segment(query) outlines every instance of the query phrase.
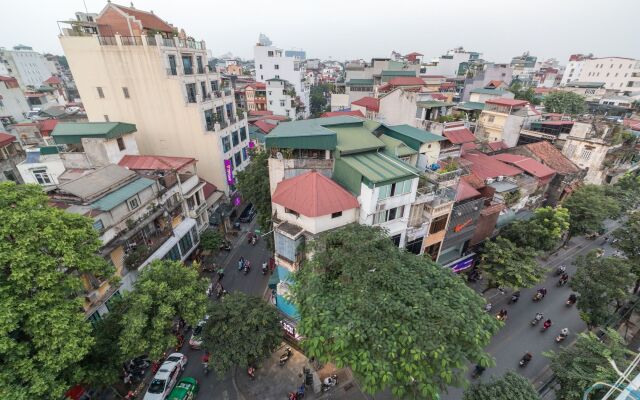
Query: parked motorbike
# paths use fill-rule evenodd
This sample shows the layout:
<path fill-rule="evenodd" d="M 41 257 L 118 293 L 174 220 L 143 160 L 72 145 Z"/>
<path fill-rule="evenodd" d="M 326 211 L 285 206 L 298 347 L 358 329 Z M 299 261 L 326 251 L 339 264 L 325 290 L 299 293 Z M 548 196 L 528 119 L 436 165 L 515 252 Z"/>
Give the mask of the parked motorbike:
<path fill-rule="evenodd" d="M 266 275 L 266 274 L 268 270 L 268 266 L 267 262 L 264 262 L 262 265 L 262 274 L 265 275 Z"/>
<path fill-rule="evenodd" d="M 519 362 L 520 367 L 526 367 L 530 361 L 531 361 L 532 357 L 531 353 L 526 353 L 521 359 Z"/>
<path fill-rule="evenodd" d="M 321 389 L 323 393 L 331 389 L 332 387 L 337 386 L 338 382 L 337 375 L 334 374 L 324 379 L 321 385 Z"/>
<path fill-rule="evenodd" d="M 289 359 L 292 355 L 292 351 L 290 347 L 287 346 L 284 353 L 280 356 L 279 361 L 280 366 L 283 366 Z"/>
<path fill-rule="evenodd" d="M 543 314 L 541 313 L 537 313 L 533 320 L 531 321 L 531 325 L 533 326 L 537 325 L 538 322 L 542 320 L 543 316 Z"/>
<path fill-rule="evenodd" d="M 249 273 L 250 269 L 250 262 L 248 261 L 246 261 L 244 266 L 243 269 L 244 275 L 247 275 Z"/>
<path fill-rule="evenodd" d="M 566 267 L 565 265 L 561 265 L 556 269 L 555 274 L 557 276 L 559 276 L 565 273 L 566 271 Z"/>
<path fill-rule="evenodd" d="M 516 292 L 514 292 L 511 297 L 509 303 L 517 303 L 517 300 L 518 302 L 520 296 L 520 292 L 518 291 Z"/>
<path fill-rule="evenodd" d="M 219 249 L 222 251 L 231 251 L 231 244 L 229 242 L 225 241 L 219 246 Z"/>

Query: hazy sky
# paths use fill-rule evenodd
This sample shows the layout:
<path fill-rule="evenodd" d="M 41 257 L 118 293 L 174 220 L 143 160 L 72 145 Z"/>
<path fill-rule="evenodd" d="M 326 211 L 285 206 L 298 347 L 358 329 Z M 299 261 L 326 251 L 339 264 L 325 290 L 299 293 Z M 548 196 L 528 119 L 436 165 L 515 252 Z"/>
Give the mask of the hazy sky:
<path fill-rule="evenodd" d="M 310 58 L 354 59 L 389 56 L 392 50 L 405 54 L 412 51 L 423 53 L 426 60 L 439 56 L 448 49 L 458 46 L 483 53 L 485 59 L 500 62 L 526 51 L 541 58 L 555 57 L 564 64 L 571 53 L 593 53 L 597 56 L 620 56 L 640 58 L 640 30 L 638 26 L 640 0 L 421 0 L 176 0 L 138 0 L 133 2 L 137 9 L 149 10 L 196 38 L 205 40 L 215 56 L 228 52 L 244 58 L 252 58 L 252 48 L 260 32 L 267 34 L 276 45 L 285 48 L 303 48 Z M 59 32 L 56 21 L 73 18 L 75 11 L 84 11 L 83 0 L 3 0 L 0 15 L 0 46 L 9 47 L 19 43 L 29 45 L 41 52 L 62 53 L 57 36 Z M 89 12 L 100 12 L 107 0 L 85 0 Z"/>

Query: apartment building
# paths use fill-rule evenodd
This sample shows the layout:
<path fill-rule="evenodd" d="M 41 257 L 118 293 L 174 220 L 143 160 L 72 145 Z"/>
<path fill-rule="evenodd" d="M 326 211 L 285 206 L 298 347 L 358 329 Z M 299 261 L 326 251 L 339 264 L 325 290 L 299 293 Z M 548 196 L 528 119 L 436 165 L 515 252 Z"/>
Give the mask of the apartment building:
<path fill-rule="evenodd" d="M 470 63 L 476 61 L 480 58 L 481 54 L 477 52 L 470 51 L 466 51 L 461 47 L 449 50 L 445 54 L 434 60 L 422 66 L 420 72 L 421 75 L 441 75 L 448 78 L 456 77 L 465 73 Z"/>
<path fill-rule="evenodd" d="M 624 94 L 636 93 L 640 92 L 640 60 L 622 57 L 606 57 L 604 58 L 592 58 L 581 60 L 582 64 L 580 70 L 577 81 L 582 82 L 598 82 L 604 83 L 604 88 Z"/>
<path fill-rule="evenodd" d="M 245 94 L 246 107 L 249 112 L 254 111 L 267 111 L 267 105 L 266 84 L 261 82 L 256 82 L 248 85 L 244 88 Z"/>
<path fill-rule="evenodd" d="M 14 136 L 0 131 L 0 170 L 3 174 L 0 174 L 0 182 L 7 181 L 12 181 L 18 183 L 24 183 L 20 174 L 16 166 L 25 159 L 25 153 L 19 143 Z"/>
<path fill-rule="evenodd" d="M 52 74 L 47 61 L 43 55 L 34 51 L 30 46 L 19 45 L 10 50 L 0 47 L 0 64 L 3 64 L 7 74 L 17 79 L 19 85 L 23 90 L 39 88 Z"/>
<path fill-rule="evenodd" d="M 540 114 L 532 110 L 527 101 L 504 98 L 495 98 L 486 100 L 484 109 L 479 117 L 475 133 L 477 137 L 488 142 L 504 142 L 508 147 L 512 147 L 517 144 L 521 129 L 525 123 L 534 120 L 540 119 Z"/>
<path fill-rule="evenodd" d="M 74 29 L 74 21 L 70 22 L 71 27 L 63 29 L 60 39 L 90 121 L 126 121 L 137 125 L 136 140 L 142 154 L 195 158 L 199 160 L 199 174 L 228 195 L 236 193 L 234 172 L 245 168 L 248 163 L 248 134 L 246 116 L 237 112 L 233 90 L 230 85 L 224 86 L 219 73 L 208 67 L 206 43 L 193 40 L 152 13 L 108 3 L 96 18 L 99 35 L 89 34 L 80 29 Z"/>
<path fill-rule="evenodd" d="M 29 104 L 28 104 L 23 91 L 20 87 L 16 78 L 7 76 L 0 76 L 0 119 L 6 125 L 23 121 L 26 117 L 30 110 Z"/>
<path fill-rule="evenodd" d="M 306 71 L 304 63 L 304 58 L 301 58 L 299 52 L 293 52 L 287 53 L 280 48 L 274 46 L 263 41 L 254 46 L 254 58 L 256 81 L 264 83 L 271 79 L 281 79 L 288 82 L 293 86 L 296 96 L 304 107 L 302 118 L 307 118 L 310 114 L 310 87 L 305 77 Z M 268 110 L 276 112 L 267 106 Z"/>
<path fill-rule="evenodd" d="M 577 81 L 579 80 L 585 61 L 594 57 L 590 54 L 591 55 L 577 54 L 572 54 L 569 58 L 568 63 L 561 78 L 560 85 L 563 86 L 570 82 Z"/>
<path fill-rule="evenodd" d="M 275 115 L 283 116 L 293 120 L 302 119 L 305 117 L 304 104 L 301 103 L 293 85 L 285 80 L 277 78 L 268 79 L 266 83 L 266 103 L 268 111 L 270 111 Z"/>

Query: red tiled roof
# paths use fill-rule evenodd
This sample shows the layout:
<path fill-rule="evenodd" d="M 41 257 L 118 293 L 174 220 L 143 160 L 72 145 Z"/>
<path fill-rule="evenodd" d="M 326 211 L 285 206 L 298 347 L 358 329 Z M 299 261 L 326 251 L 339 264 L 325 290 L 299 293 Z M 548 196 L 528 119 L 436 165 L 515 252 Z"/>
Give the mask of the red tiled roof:
<path fill-rule="evenodd" d="M 431 93 L 430 95 L 433 99 L 438 100 L 448 100 L 449 97 L 443 94 L 439 93 Z"/>
<path fill-rule="evenodd" d="M 55 128 L 59 121 L 56 119 L 47 119 L 45 120 L 38 121 L 38 123 L 39 129 L 41 133 L 46 133 L 44 132 L 50 133 Z"/>
<path fill-rule="evenodd" d="M 266 89 L 266 84 L 262 82 L 253 82 L 245 86 L 245 88 L 247 87 L 251 87 L 255 89 Z"/>
<path fill-rule="evenodd" d="M 634 130 L 640 130 L 640 120 L 636 119 L 626 118 L 624 118 L 623 123 L 624 127 L 633 129 Z"/>
<path fill-rule="evenodd" d="M 457 190 L 456 195 L 455 201 L 457 202 L 469 199 L 481 195 L 481 193 L 477 191 L 474 187 L 464 180 L 460 180 Z"/>
<path fill-rule="evenodd" d="M 395 77 L 391 79 L 387 82 L 392 86 L 407 86 L 420 85 L 424 85 L 425 83 L 423 79 L 418 77 Z"/>
<path fill-rule="evenodd" d="M 480 189 L 486 186 L 484 181 L 475 175 L 474 174 L 470 174 L 465 176 L 464 176 L 460 179 L 465 181 L 474 188 L 476 189 Z"/>
<path fill-rule="evenodd" d="M 462 158 L 472 163 L 471 167 L 470 167 L 473 173 L 483 180 L 490 178 L 495 178 L 499 176 L 514 176 L 523 173 L 520 169 L 511 166 L 478 151 L 469 151 L 462 155 Z"/>
<path fill-rule="evenodd" d="M 517 100 L 513 99 L 503 98 L 499 97 L 501 98 L 495 98 L 487 100 L 486 101 L 485 103 L 506 106 L 510 107 L 517 106 L 523 106 L 527 104 L 528 104 L 528 102 L 524 100 Z"/>
<path fill-rule="evenodd" d="M 413 56 L 423 56 L 423 54 L 416 52 L 412 52 L 408 54 L 404 57 Z"/>
<path fill-rule="evenodd" d="M 474 142 L 476 138 L 470 130 L 466 128 L 461 128 L 457 129 L 453 129 L 444 131 L 443 134 L 449 141 L 455 144 L 459 144 L 471 142 Z"/>
<path fill-rule="evenodd" d="M 132 16 L 141 22 L 143 28 L 148 29 L 164 32 L 173 33 L 174 28 L 154 14 L 147 12 L 119 5 L 114 4 L 112 5 L 128 15 Z"/>
<path fill-rule="evenodd" d="M 542 179 L 549 178 L 557 172 L 532 158 L 519 155 L 503 153 L 503 154 L 494 155 L 493 158 L 510 164 L 521 169 L 538 178 Z"/>
<path fill-rule="evenodd" d="M 209 198 L 213 193 L 217 191 L 217 187 L 213 184 L 205 180 L 204 179 L 205 184 L 203 187 L 203 194 L 205 199 Z"/>
<path fill-rule="evenodd" d="M 181 157 L 159 156 L 126 155 L 125 155 L 118 164 L 119 166 L 127 168 L 131 170 L 178 170 L 185 166 L 196 162 L 196 158 Z"/>
<path fill-rule="evenodd" d="M 249 112 L 249 116 L 258 116 L 269 115 L 273 115 L 273 113 L 272 111 L 264 110 L 252 110 L 250 111 Z"/>
<path fill-rule="evenodd" d="M 6 133 L 0 132 L 0 146 L 5 146 L 15 141 L 16 140 L 15 136 L 11 135 Z"/>
<path fill-rule="evenodd" d="M 311 171 L 304 174 L 279 182 L 272 197 L 272 202 L 297 212 L 308 217 L 317 217 L 360 207 L 356 198 L 335 182 L 316 171 Z"/>
<path fill-rule="evenodd" d="M 379 110 L 379 99 L 367 96 L 362 98 L 351 103 L 352 105 L 356 105 L 361 106 L 370 111 L 373 111 L 378 112 Z"/>
<path fill-rule="evenodd" d="M 541 160 L 541 162 L 559 173 L 569 174 L 578 172 L 580 170 L 572 161 L 567 158 L 555 147 L 547 141 L 541 141 L 523 146 Z"/>
<path fill-rule="evenodd" d="M 554 121 L 538 121 L 542 124 L 547 125 L 559 126 L 564 125 L 573 125 L 574 123 L 574 121 L 558 121 L 552 120 Z"/>
<path fill-rule="evenodd" d="M 476 150 L 478 147 L 479 146 L 475 143 L 471 142 L 466 142 L 468 143 L 463 143 L 461 147 L 461 154 L 465 154 L 468 151 L 472 150 Z"/>
<path fill-rule="evenodd" d="M 510 147 L 502 140 L 500 141 L 496 141 L 487 143 L 487 145 L 490 149 L 491 151 L 495 151 L 507 149 Z"/>
<path fill-rule="evenodd" d="M 51 76 L 51 77 L 44 81 L 44 83 L 51 84 L 60 84 L 61 82 L 59 78 L 55 76 Z"/>
<path fill-rule="evenodd" d="M 456 86 L 455 82 L 444 82 L 440 84 L 440 89 L 444 89 L 453 88 Z"/>
<path fill-rule="evenodd" d="M 252 123 L 261 130 L 266 134 L 267 134 L 277 126 L 277 125 L 269 123 L 263 120 L 259 120 Z"/>
<path fill-rule="evenodd" d="M 353 111 L 342 111 L 326 112 L 324 113 L 320 116 L 321 118 L 339 116 L 352 116 L 364 118 L 364 116 L 360 110 L 355 110 Z"/>
<path fill-rule="evenodd" d="M 499 80 L 492 80 L 485 86 L 491 86 L 495 88 L 497 88 L 503 84 L 503 81 Z"/>

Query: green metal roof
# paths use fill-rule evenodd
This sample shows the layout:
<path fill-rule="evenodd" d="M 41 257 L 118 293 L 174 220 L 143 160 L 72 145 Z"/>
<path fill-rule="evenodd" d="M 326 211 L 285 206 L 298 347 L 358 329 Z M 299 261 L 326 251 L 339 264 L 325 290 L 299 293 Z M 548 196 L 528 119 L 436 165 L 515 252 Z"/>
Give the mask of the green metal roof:
<path fill-rule="evenodd" d="M 385 143 L 380 140 L 369 130 L 362 125 L 358 126 L 354 124 L 349 124 L 347 125 L 341 125 L 331 126 L 329 129 L 337 133 L 337 144 L 336 148 L 339 150 L 341 155 L 357 153 L 371 150 L 375 150 L 384 147 Z"/>
<path fill-rule="evenodd" d="M 360 181 L 369 187 L 380 186 L 418 177 L 421 171 L 409 165 L 394 157 L 377 152 L 367 152 L 341 157 L 336 160 L 334 171 L 334 179 L 354 193 L 360 194 Z"/>
<path fill-rule="evenodd" d="M 346 86 L 373 86 L 374 82 L 373 79 L 350 79 L 350 80 L 346 82 Z"/>
<path fill-rule="evenodd" d="M 58 123 L 51 134 L 57 144 L 74 144 L 81 143 L 81 138 L 98 138 L 113 139 L 136 131 L 135 124 L 116 122 L 89 122 L 85 123 Z"/>
<path fill-rule="evenodd" d="M 486 94 L 490 94 L 498 96 L 501 96 L 507 92 L 507 91 L 500 89 L 477 88 L 470 91 L 470 93 Z"/>
<path fill-rule="evenodd" d="M 130 183 L 110 193 L 91 204 L 91 207 L 103 211 L 109 211 L 148 187 L 154 184 L 155 181 L 150 179 L 141 177 Z"/>
<path fill-rule="evenodd" d="M 484 110 L 485 106 L 485 104 L 480 102 L 465 102 L 457 105 L 456 108 L 464 110 L 471 110 L 469 111 L 478 110 Z"/>
<path fill-rule="evenodd" d="M 433 100 L 431 101 L 421 101 L 417 102 L 417 106 L 421 108 L 426 108 L 443 107 L 452 106 L 456 104 L 454 103 L 437 101 Z"/>
<path fill-rule="evenodd" d="M 371 132 L 373 132 L 381 126 L 381 123 L 373 120 L 368 119 L 366 120 L 365 120 L 363 124 L 365 128 L 369 130 Z"/>
<path fill-rule="evenodd" d="M 54 146 L 43 146 L 39 148 L 41 156 L 42 155 L 47 155 L 58 154 L 60 150 L 58 146 L 52 145 Z"/>
<path fill-rule="evenodd" d="M 286 122 L 281 123 L 269 133 L 265 139 L 266 148 L 314 149 L 319 150 L 335 150 L 338 142 L 337 133 L 327 128 L 328 126 L 350 124 L 362 126 L 364 120 L 350 116 L 337 116 L 332 117 Z"/>
<path fill-rule="evenodd" d="M 440 135 L 435 134 L 422 129 L 416 128 L 406 124 L 402 125 L 391 126 L 383 125 L 386 129 L 384 133 L 389 136 L 402 141 L 410 147 L 417 151 L 419 151 L 421 144 L 428 143 L 437 142 L 446 140 L 446 138 Z"/>
<path fill-rule="evenodd" d="M 413 70 L 383 70 L 381 73 L 381 81 L 383 82 L 387 82 L 391 79 L 395 77 L 417 77 L 417 72 Z"/>
<path fill-rule="evenodd" d="M 404 157 L 419 153 L 417 151 L 411 148 L 403 142 L 390 136 L 383 134 L 378 138 L 385 143 L 385 147 L 383 151 L 387 154 L 394 156 L 400 157 Z"/>

